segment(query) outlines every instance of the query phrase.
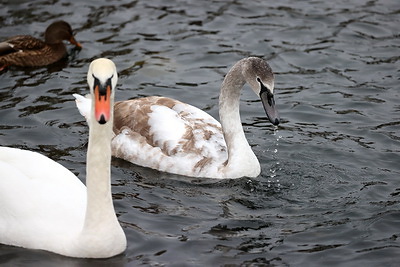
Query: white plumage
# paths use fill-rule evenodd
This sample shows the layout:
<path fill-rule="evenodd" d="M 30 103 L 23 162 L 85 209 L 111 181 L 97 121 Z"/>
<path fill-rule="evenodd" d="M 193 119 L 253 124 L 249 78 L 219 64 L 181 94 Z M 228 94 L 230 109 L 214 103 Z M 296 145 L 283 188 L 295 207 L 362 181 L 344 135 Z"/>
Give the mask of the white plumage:
<path fill-rule="evenodd" d="M 78 235 L 83 226 L 86 206 L 86 189 L 83 183 L 65 167 L 38 153 L 14 148 L 0 147 L 0 168 L 1 172 L 0 187 L 0 242 L 6 244 L 34 248 L 39 244 L 41 249 L 47 250 L 67 242 L 67 237 Z M 59 238 L 51 238 L 55 236 Z"/>
<path fill-rule="evenodd" d="M 126 247 L 126 237 L 116 217 L 112 201 L 110 178 L 110 172 L 111 150 L 110 145 L 112 134 L 112 115 L 107 123 L 100 124 L 94 117 L 94 108 L 89 108 L 90 124 L 86 187 L 73 173 L 54 161 L 38 153 L 9 147 L 0 147 L 0 243 L 33 249 L 45 250 L 72 257 L 103 258 L 114 256 L 124 251 Z M 91 63 L 88 74 L 88 82 L 92 92 L 107 84 L 115 87 L 117 76 L 115 66 L 111 61 L 104 59 L 99 59 Z M 111 95 L 108 105 L 113 105 L 113 96 Z M 99 114 L 103 114 L 103 110 L 99 110 Z"/>

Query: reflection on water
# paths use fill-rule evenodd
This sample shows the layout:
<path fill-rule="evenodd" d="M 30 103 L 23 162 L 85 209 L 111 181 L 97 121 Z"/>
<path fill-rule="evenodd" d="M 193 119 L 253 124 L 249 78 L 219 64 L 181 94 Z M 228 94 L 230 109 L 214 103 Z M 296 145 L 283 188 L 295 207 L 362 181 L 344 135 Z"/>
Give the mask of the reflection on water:
<path fill-rule="evenodd" d="M 0 245 L 0 263 L 16 266 L 38 263 L 42 266 L 88 266 L 92 265 L 133 266 L 141 264 L 153 266 L 219 266 L 231 264 L 235 266 L 361 266 L 395 266 L 399 259 L 400 188 L 399 149 L 399 38 L 400 4 L 396 0 L 309 2 L 288 0 L 271 3 L 264 1 L 171 1 L 95 1 L 73 2 L 59 0 L 50 2 L 15 1 L 0 4 L 0 38 L 21 33 L 40 37 L 51 21 L 61 19 L 70 22 L 84 48 L 80 51 L 71 50 L 69 60 L 44 68 L 22 69 L 12 68 L 0 73 L 0 140 L 2 145 L 24 148 L 41 152 L 67 167 L 84 180 L 88 128 L 73 103 L 72 93 L 87 94 L 86 78 L 88 63 L 99 56 L 113 58 L 119 70 L 117 100 L 153 95 L 172 97 L 196 106 L 218 118 L 218 91 L 224 75 L 233 63 L 246 56 L 261 56 L 268 60 L 276 75 L 275 88 L 277 105 L 282 122 L 276 129 L 265 118 L 261 103 L 251 90 L 243 90 L 241 112 L 246 135 L 262 166 L 262 174 L 256 179 L 219 180 L 197 179 L 171 175 L 133 165 L 118 159 L 113 160 L 112 176 L 114 205 L 128 238 L 128 248 L 124 254 L 108 260 L 69 259 L 45 252 L 27 250 Z"/>

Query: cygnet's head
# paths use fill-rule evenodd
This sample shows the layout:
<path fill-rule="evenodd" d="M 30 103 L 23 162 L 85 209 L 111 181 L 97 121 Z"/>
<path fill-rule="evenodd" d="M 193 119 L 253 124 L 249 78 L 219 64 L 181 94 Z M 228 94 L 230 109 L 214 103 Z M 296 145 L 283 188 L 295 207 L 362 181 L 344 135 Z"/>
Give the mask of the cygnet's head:
<path fill-rule="evenodd" d="M 279 116 L 277 110 L 275 106 L 274 93 L 273 95 L 274 87 L 274 75 L 272 70 L 268 63 L 264 60 L 260 58 L 254 57 L 250 57 L 243 60 L 244 65 L 242 69 L 243 71 L 243 75 L 248 83 L 249 83 L 253 91 L 260 97 L 263 104 L 264 109 L 271 123 L 275 125 L 279 125 Z"/>

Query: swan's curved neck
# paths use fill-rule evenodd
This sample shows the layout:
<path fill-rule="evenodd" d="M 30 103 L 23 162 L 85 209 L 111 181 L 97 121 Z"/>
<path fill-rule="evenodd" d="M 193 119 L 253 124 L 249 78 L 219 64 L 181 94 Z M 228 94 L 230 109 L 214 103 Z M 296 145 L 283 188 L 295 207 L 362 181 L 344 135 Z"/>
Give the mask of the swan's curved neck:
<path fill-rule="evenodd" d="M 231 69 L 226 76 L 221 86 L 221 90 L 219 100 L 219 109 L 220 119 L 228 151 L 228 162 L 226 166 L 227 173 L 230 169 L 242 176 L 249 176 L 251 171 L 258 175 L 260 171 L 260 165 L 254 153 L 250 147 L 245 136 L 241 122 L 239 109 L 240 105 L 240 98 L 241 90 L 246 81 L 243 75 L 242 65 L 242 61 L 238 61 Z"/>

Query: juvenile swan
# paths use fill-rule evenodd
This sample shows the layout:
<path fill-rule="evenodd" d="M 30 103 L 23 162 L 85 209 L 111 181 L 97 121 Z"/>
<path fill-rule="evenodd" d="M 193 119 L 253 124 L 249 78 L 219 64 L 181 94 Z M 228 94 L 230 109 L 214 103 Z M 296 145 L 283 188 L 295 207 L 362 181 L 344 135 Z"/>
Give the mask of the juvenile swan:
<path fill-rule="evenodd" d="M 112 108 L 114 99 L 114 91 L 117 80 L 117 73 L 114 63 L 107 59 L 97 59 L 90 64 L 87 79 L 94 101 L 90 110 L 90 121 L 89 140 L 87 156 L 87 166 L 86 187 L 73 173 L 54 161 L 38 153 L 14 148 L 0 147 L 0 243 L 32 249 L 38 249 L 45 250 L 71 257 L 94 258 L 106 258 L 122 253 L 126 247 L 126 237 L 116 217 L 112 201 L 110 177 L 111 145 L 113 118 Z"/>
<path fill-rule="evenodd" d="M 273 93 L 274 87 L 274 77 L 271 69 L 267 62 L 262 59 L 254 57 L 250 57 L 238 61 L 230 70 L 222 83 L 219 101 L 219 111 L 221 124 L 208 114 L 197 108 L 174 99 L 153 96 L 118 102 L 114 106 L 115 121 L 113 130 L 115 135 L 112 141 L 112 155 L 142 166 L 149 167 L 161 171 L 195 177 L 222 178 L 257 177 L 260 173 L 260 163 L 247 142 L 241 123 L 239 111 L 239 104 L 241 88 L 247 82 L 255 93 L 261 98 L 267 116 L 272 124 L 279 125 L 279 120 L 275 105 Z M 91 100 L 75 94 L 77 106 L 83 116 L 90 121 L 88 112 Z"/>

